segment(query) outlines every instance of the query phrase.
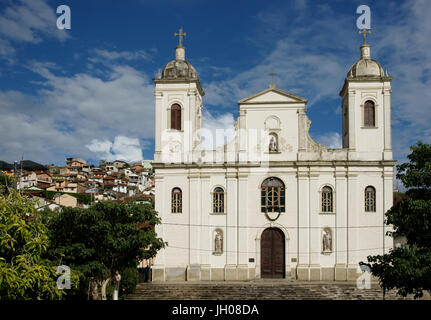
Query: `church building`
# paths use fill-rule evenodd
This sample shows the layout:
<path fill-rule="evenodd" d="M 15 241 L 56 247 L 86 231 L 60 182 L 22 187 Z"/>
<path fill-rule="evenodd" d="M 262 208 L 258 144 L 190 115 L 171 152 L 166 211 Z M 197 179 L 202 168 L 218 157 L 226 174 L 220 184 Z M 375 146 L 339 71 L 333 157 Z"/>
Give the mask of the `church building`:
<path fill-rule="evenodd" d="M 393 205 L 393 164 L 391 143 L 391 78 L 378 62 L 371 58 L 370 45 L 365 42 L 360 48 L 360 58 L 348 71 L 340 92 L 342 108 L 342 148 L 331 149 L 314 141 L 309 134 L 310 122 L 306 113 L 307 100 L 278 88 L 272 83 L 262 91 L 238 101 L 239 115 L 235 124 L 235 138 L 210 151 L 202 146 L 215 138 L 201 125 L 204 92 L 196 70 L 187 60 L 182 42 L 183 34 L 181 28 L 179 45 L 175 49 L 175 59 L 168 63 L 155 79 L 155 149 L 154 159 L 155 179 L 155 208 L 163 222 L 156 226 L 157 235 L 169 244 L 156 255 L 152 271 L 153 281 L 167 281 L 250 280 L 264 278 L 283 278 L 303 280 L 355 280 L 360 275 L 359 264 L 369 255 L 383 254 L 393 247 L 393 239 L 385 235 L 390 228 L 384 224 L 384 213 Z"/>

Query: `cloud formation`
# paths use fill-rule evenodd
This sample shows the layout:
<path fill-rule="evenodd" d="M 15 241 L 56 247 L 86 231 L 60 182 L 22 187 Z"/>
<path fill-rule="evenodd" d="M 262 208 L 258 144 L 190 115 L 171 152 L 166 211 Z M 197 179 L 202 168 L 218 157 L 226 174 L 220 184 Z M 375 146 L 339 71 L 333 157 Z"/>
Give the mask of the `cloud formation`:
<path fill-rule="evenodd" d="M 68 33 L 57 29 L 56 23 L 57 17 L 54 8 L 47 4 L 46 0 L 20 0 L 4 8 L 0 15 L 0 55 L 7 59 L 11 64 L 13 61 L 13 55 L 15 51 L 12 43 L 30 43 L 34 44 L 41 43 L 45 37 L 52 38 L 62 41 L 70 37 Z"/>
<path fill-rule="evenodd" d="M 113 143 L 108 140 L 103 140 L 93 139 L 90 144 L 86 145 L 89 150 L 95 153 L 102 159 L 109 161 L 120 160 L 124 161 L 129 162 L 139 161 L 143 159 L 142 150 L 138 138 L 130 138 L 123 136 L 116 136 Z"/>
<path fill-rule="evenodd" d="M 0 91 L 0 136 L 8 138 L 3 141 L 0 150 L 0 160 L 12 161 L 20 158 L 23 150 L 35 161 L 63 163 L 64 157 L 77 155 L 93 159 L 101 154 L 84 147 L 91 144 L 94 139 L 100 141 L 113 141 L 112 154 L 132 159 L 142 156 L 142 151 L 139 153 L 134 139 L 153 139 L 154 131 L 154 115 L 153 86 L 148 76 L 127 65 L 113 65 L 109 68 L 103 67 L 103 76 L 96 76 L 90 72 L 75 74 L 68 76 L 62 75 L 62 69 L 57 65 L 50 63 L 32 62 L 28 68 L 41 77 L 40 89 L 35 95 L 27 94 L 17 91 Z M 126 156 L 126 152 L 130 152 L 130 156 Z"/>
<path fill-rule="evenodd" d="M 203 130 L 202 147 L 205 150 L 212 150 L 227 143 L 232 140 L 235 136 L 234 126 L 235 120 L 231 113 L 223 113 L 218 115 L 214 114 L 215 115 L 211 114 L 208 110 L 204 109 L 202 116 L 202 126 Z"/>
<path fill-rule="evenodd" d="M 329 148 L 333 149 L 342 147 L 342 140 L 341 135 L 337 132 L 331 132 L 317 137 L 316 136 L 316 140 L 320 143 L 327 146 Z"/>

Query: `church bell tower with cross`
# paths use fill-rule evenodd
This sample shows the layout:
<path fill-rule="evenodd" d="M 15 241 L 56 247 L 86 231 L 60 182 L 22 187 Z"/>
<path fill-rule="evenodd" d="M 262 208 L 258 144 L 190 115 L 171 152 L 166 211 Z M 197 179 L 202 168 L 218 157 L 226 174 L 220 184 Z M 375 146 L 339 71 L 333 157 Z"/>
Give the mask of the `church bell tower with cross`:
<path fill-rule="evenodd" d="M 179 33 L 175 32 L 173 36 L 178 37 L 179 42 L 175 49 L 175 59 L 171 61 L 165 66 L 160 74 L 153 80 L 155 84 L 155 148 L 154 161 L 158 163 L 191 163 L 197 161 L 199 156 L 200 139 L 196 133 L 201 127 L 201 115 L 203 90 L 195 68 L 186 60 L 183 39 L 186 34 L 181 27 Z"/>
<path fill-rule="evenodd" d="M 372 32 L 369 30 L 364 29 L 358 32 L 363 35 L 363 43 L 360 48 L 360 58 L 349 70 L 340 94 L 342 98 L 342 127 L 343 134 L 342 138 L 343 148 L 348 148 L 350 160 L 392 160 L 391 133 L 391 84 L 392 78 L 383 69 L 379 62 L 371 58 L 371 47 L 366 41 L 367 34 Z"/>

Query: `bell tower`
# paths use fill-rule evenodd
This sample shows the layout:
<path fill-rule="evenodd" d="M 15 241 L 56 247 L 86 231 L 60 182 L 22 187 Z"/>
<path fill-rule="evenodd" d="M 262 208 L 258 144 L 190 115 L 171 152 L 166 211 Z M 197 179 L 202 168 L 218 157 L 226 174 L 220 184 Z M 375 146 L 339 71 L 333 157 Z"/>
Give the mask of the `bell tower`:
<path fill-rule="evenodd" d="M 199 154 L 200 138 L 197 134 L 198 130 L 201 128 L 202 98 L 205 94 L 201 86 L 196 70 L 185 58 L 185 49 L 182 44 L 184 35 L 182 28 L 178 32 L 173 35 L 179 37 L 179 43 L 175 50 L 175 59 L 169 62 L 163 69 L 161 73 L 153 81 L 155 85 L 155 148 L 154 161 L 160 163 L 191 163 L 198 160 L 194 154 Z"/>
<path fill-rule="evenodd" d="M 366 41 L 366 30 L 364 30 L 364 42 L 360 48 L 360 58 L 350 69 L 345 80 L 344 85 L 340 93 L 342 100 L 342 114 L 343 148 L 348 148 L 349 152 L 349 160 L 392 160 L 391 131 L 391 83 L 392 79 L 376 60 L 371 59 L 371 47 Z"/>

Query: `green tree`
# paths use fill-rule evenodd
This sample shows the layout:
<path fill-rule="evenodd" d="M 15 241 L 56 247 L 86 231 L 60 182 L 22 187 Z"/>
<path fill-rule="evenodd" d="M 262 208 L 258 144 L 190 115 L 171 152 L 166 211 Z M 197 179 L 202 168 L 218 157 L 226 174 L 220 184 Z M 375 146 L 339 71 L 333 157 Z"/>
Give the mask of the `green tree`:
<path fill-rule="evenodd" d="M 60 299 L 64 293 L 57 288 L 56 278 L 60 275 L 56 275 L 56 269 L 52 263 L 48 260 L 43 258 L 49 244 L 46 227 L 39 220 L 39 215 L 35 208 L 35 203 L 15 190 L 10 188 L 8 195 L 0 195 L 0 299 L 10 300 L 43 299 Z"/>
<path fill-rule="evenodd" d="M 397 289 L 399 295 L 414 294 L 415 298 L 421 297 L 424 290 L 431 290 L 431 145 L 420 142 L 410 148 L 412 152 L 408 156 L 409 162 L 397 166 L 397 176 L 408 189 L 406 193 L 407 197 L 392 207 L 386 214 L 385 223 L 393 226 L 393 231 L 387 234 L 393 237 L 406 237 L 407 245 L 403 247 L 393 249 L 387 254 L 367 257 L 368 263 L 361 262 L 361 264 L 369 266 L 373 275 L 379 278 L 380 284 L 384 290 Z"/>
<path fill-rule="evenodd" d="M 106 287 L 117 271 L 121 272 L 130 267 L 136 268 L 140 260 L 155 256 L 156 252 L 164 247 L 165 243 L 156 234 L 152 227 L 161 222 L 157 215 L 150 205 L 130 204 L 105 201 L 96 203 L 87 209 L 77 208 L 63 208 L 61 214 L 53 215 L 48 219 L 49 235 L 52 245 L 49 253 L 54 257 L 62 256 L 63 263 L 80 272 L 90 282 L 93 299 L 98 299 L 97 286 L 102 287 L 102 299 L 106 299 Z"/>
<path fill-rule="evenodd" d="M 13 179 L 6 175 L 2 173 L 0 173 L 0 195 L 6 195 L 9 191 L 9 187 L 10 189 L 13 185 Z"/>

